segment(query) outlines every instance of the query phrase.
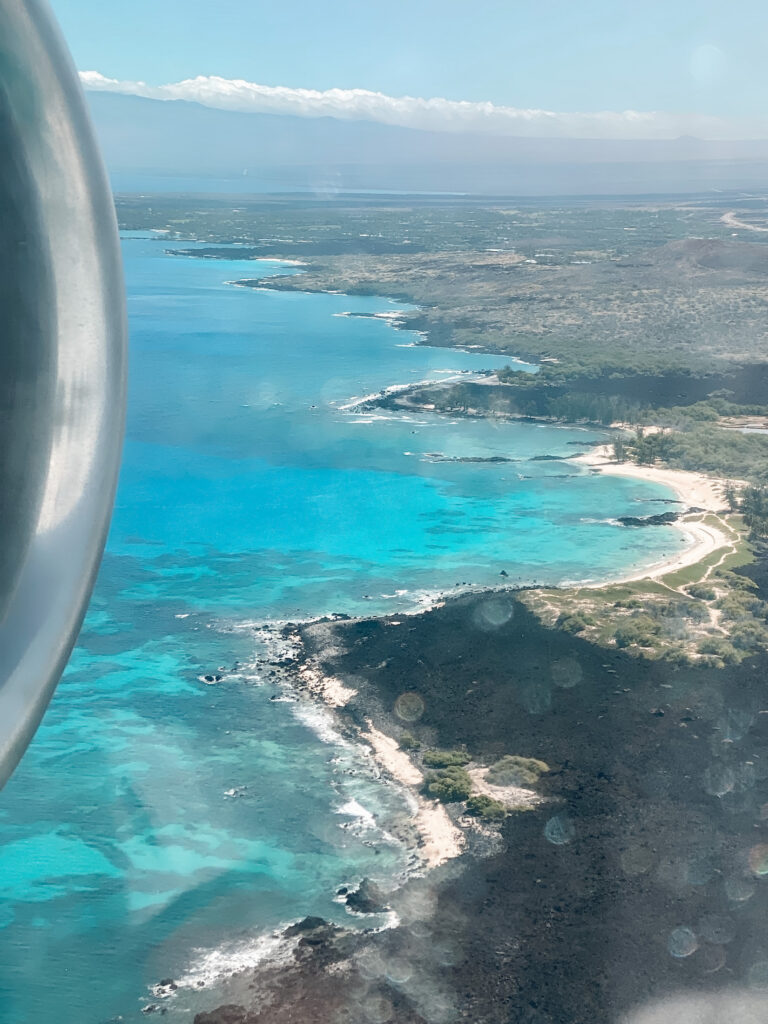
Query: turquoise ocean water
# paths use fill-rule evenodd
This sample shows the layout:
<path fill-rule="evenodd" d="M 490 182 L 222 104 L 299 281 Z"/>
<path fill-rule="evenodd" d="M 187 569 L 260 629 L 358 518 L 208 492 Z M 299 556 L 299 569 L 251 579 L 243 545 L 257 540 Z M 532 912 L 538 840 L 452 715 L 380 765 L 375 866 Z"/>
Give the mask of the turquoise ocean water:
<path fill-rule="evenodd" d="M 108 549 L 81 639 L 45 720 L 19 770 L 0 797 L 0 1020 L 18 1023 L 90 1024 L 139 1020 L 152 983 L 170 975 L 186 985 L 169 1005 L 167 1020 L 190 1020 L 190 999 L 203 1006 L 217 973 L 262 955 L 269 931 L 308 913 L 348 921 L 333 895 L 338 885 L 369 875 L 386 881 L 405 871 L 409 853 L 388 837 L 385 825 L 405 807 L 403 794 L 379 782 L 364 752 L 340 741 L 327 714 L 273 698 L 277 690 L 261 680 L 259 623 L 334 612 L 369 613 L 415 608 L 458 583 L 497 585 L 502 567 L 512 582 L 600 579 L 683 546 L 673 529 L 629 531 L 609 523 L 612 516 L 652 512 L 670 493 L 653 485 L 592 475 L 569 462 L 529 461 L 538 454 L 571 455 L 599 431 L 344 411 L 350 400 L 388 386 L 504 364 L 497 357 L 421 347 L 382 320 L 338 316 L 345 312 L 387 312 L 399 307 L 387 299 L 254 291 L 227 285 L 229 280 L 297 270 L 274 263 L 200 260 L 167 255 L 157 238 L 130 236 L 124 243 L 132 339 L 130 408 L 124 466 Z M 502 455 L 519 461 L 493 464 L 438 461 L 436 454 L 449 457 Z M 201 675 L 223 674 L 222 683 L 206 686 Z"/>

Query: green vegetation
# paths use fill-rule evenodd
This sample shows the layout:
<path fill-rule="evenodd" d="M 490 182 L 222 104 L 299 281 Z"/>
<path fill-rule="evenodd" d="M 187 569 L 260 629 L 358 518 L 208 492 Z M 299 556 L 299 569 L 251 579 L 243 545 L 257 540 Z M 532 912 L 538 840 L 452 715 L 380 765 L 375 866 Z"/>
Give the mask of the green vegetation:
<path fill-rule="evenodd" d="M 733 570 L 750 563 L 756 557 L 747 541 L 745 517 L 738 514 L 715 516 L 704 514 L 691 517 L 709 524 L 730 535 L 732 547 L 717 549 L 697 563 L 656 579 L 646 579 L 594 589 L 526 591 L 521 598 L 542 620 L 552 625 L 578 624 L 580 637 L 607 647 L 616 647 L 634 656 L 652 659 L 664 659 L 673 665 L 700 664 L 717 667 L 738 662 L 762 650 L 768 650 L 768 604 L 758 597 L 754 580 Z"/>
<path fill-rule="evenodd" d="M 651 465 L 661 460 L 672 467 L 708 473 L 725 479 L 736 478 L 752 481 L 759 485 L 768 483 L 768 435 L 744 434 L 734 430 L 694 422 L 658 433 L 644 434 L 640 430 L 632 443 L 628 441 L 626 448 L 629 458 L 640 464 Z M 762 486 L 752 489 L 758 492 Z"/>
<path fill-rule="evenodd" d="M 466 770 L 458 765 L 455 765 L 427 775 L 425 782 L 425 793 L 445 803 L 464 801 L 470 796 L 472 789 L 472 781 Z"/>
<path fill-rule="evenodd" d="M 581 610 L 563 612 L 558 618 L 556 622 L 557 626 L 572 634 L 577 634 L 585 631 L 588 627 L 596 625 L 596 619 L 590 614 Z"/>
<path fill-rule="evenodd" d="M 409 732 L 404 732 L 399 739 L 399 746 L 401 749 L 406 751 L 419 749 L 421 745 L 420 741 Z"/>
<path fill-rule="evenodd" d="M 768 537 L 768 488 L 751 486 L 745 489 L 739 502 L 739 508 L 743 516 L 745 523 L 749 529 L 750 539 L 761 540 Z"/>
<path fill-rule="evenodd" d="M 436 768 L 446 768 L 456 766 L 463 766 L 469 763 L 471 759 L 470 755 L 464 750 L 429 750 L 424 753 L 423 758 L 424 764 L 429 767 Z"/>
<path fill-rule="evenodd" d="M 716 591 L 712 586 L 704 583 L 696 583 L 688 585 L 685 589 L 687 593 L 693 598 L 704 601 L 713 601 L 716 597 Z"/>
<path fill-rule="evenodd" d="M 699 643 L 698 648 L 699 653 L 706 655 L 714 655 L 718 659 L 726 664 L 736 664 L 740 659 L 737 651 L 731 643 L 724 638 L 713 637 L 709 637 Z"/>
<path fill-rule="evenodd" d="M 501 820 L 507 817 L 507 809 L 503 803 L 486 795 L 482 794 L 469 797 L 467 801 L 466 810 L 469 815 L 489 820 Z"/>
<path fill-rule="evenodd" d="M 506 755 L 489 768 L 486 777 L 488 783 L 498 786 L 526 786 L 535 785 L 543 774 L 549 772 L 549 766 L 541 760 L 513 755 Z"/>
<path fill-rule="evenodd" d="M 614 631 L 613 635 L 617 647 L 624 648 L 634 645 L 646 648 L 654 647 L 657 642 L 657 637 L 660 631 L 660 626 L 650 614 L 635 613 L 632 617 L 618 625 Z"/>
<path fill-rule="evenodd" d="M 729 638 L 733 645 L 738 651 L 751 653 L 757 649 L 768 648 L 768 627 L 753 619 L 733 624 L 729 630 Z"/>

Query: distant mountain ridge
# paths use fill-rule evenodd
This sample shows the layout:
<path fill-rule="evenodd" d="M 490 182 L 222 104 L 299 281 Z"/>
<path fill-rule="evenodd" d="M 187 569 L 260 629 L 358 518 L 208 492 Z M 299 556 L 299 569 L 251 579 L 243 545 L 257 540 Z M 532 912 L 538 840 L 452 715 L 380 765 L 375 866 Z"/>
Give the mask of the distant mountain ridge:
<path fill-rule="evenodd" d="M 721 142 L 685 137 L 673 140 L 602 140 L 555 138 L 517 138 L 477 133 L 434 132 L 362 121 L 225 111 L 185 101 L 161 101 L 114 93 L 90 92 L 87 97 L 108 167 L 114 173 L 227 178 L 266 175 L 298 188 L 425 190 L 515 194 L 644 193 L 705 190 L 713 188 L 759 188 L 768 183 L 768 140 Z"/>

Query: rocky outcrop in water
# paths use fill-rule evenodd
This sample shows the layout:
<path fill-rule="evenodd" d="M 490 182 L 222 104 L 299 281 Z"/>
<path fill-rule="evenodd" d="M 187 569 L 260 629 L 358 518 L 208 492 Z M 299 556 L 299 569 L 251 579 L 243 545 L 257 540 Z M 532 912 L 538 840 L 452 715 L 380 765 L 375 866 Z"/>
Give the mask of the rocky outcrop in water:
<path fill-rule="evenodd" d="M 643 517 L 625 516 L 618 517 L 617 520 L 622 526 L 631 527 L 658 526 L 669 525 L 675 523 L 680 517 L 681 513 L 670 511 Z"/>
<path fill-rule="evenodd" d="M 352 911 L 359 914 L 374 914 L 386 912 L 389 908 L 381 891 L 373 882 L 365 877 L 356 890 L 350 892 L 346 895 L 345 902 L 348 908 Z"/>

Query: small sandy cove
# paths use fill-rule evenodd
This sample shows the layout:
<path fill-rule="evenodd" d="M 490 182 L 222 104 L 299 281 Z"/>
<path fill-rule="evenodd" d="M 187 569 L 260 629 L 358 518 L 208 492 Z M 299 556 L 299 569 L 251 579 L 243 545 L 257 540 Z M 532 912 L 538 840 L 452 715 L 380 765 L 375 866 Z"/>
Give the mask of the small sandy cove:
<path fill-rule="evenodd" d="M 419 851 L 428 867 L 435 867 L 460 854 L 464 847 L 465 837 L 461 830 L 453 824 L 444 806 L 438 802 L 425 799 L 419 792 L 424 780 L 422 773 L 413 763 L 405 751 L 400 749 L 395 739 L 375 729 L 371 721 L 366 719 L 367 730 L 360 737 L 370 744 L 376 761 L 391 777 L 410 789 L 417 802 L 417 809 L 414 824 L 422 840 Z"/>
<path fill-rule="evenodd" d="M 573 460 L 602 473 L 639 479 L 665 485 L 674 491 L 685 506 L 701 509 L 706 513 L 720 515 L 727 509 L 724 493 L 725 482 L 697 472 L 639 465 L 629 462 L 618 463 L 613 460 L 612 446 L 598 446 L 592 451 Z M 674 524 L 690 543 L 683 552 L 677 552 L 653 566 L 642 569 L 615 582 L 626 582 L 642 579 L 655 579 L 696 563 L 720 548 L 733 547 L 733 537 L 727 530 L 702 522 L 700 518 L 687 517 Z M 604 586 L 601 582 L 590 586 Z"/>
<path fill-rule="evenodd" d="M 385 773 L 408 789 L 413 799 L 415 811 L 412 823 L 420 838 L 419 854 L 428 868 L 435 867 L 459 855 L 464 850 L 465 838 L 461 830 L 453 824 L 444 806 L 423 796 L 421 792 L 424 777 L 405 751 L 401 750 L 396 740 L 376 729 L 370 719 L 366 719 L 366 731 L 360 733 L 360 738 L 370 746 L 375 762 Z M 326 675 L 315 665 L 307 662 L 298 672 L 310 693 L 334 709 L 343 708 L 358 692 L 337 678 Z"/>

